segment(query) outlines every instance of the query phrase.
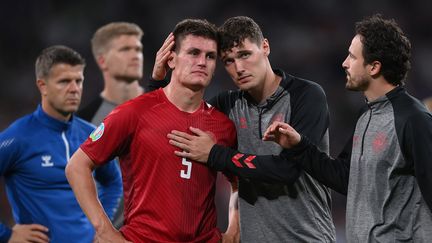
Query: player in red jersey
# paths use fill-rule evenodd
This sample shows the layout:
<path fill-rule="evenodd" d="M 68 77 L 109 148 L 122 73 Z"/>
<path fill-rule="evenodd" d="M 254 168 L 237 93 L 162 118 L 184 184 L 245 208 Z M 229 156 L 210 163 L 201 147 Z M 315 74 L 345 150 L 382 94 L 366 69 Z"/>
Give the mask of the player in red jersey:
<path fill-rule="evenodd" d="M 106 117 L 102 123 L 74 155 L 67 166 L 66 175 L 82 208 L 96 229 L 97 240 L 101 242 L 219 242 L 222 235 L 216 227 L 216 212 L 214 203 L 216 172 L 210 170 L 205 166 L 174 155 L 175 147 L 169 144 L 167 136 L 172 130 L 188 131 L 192 127 L 211 132 L 220 143 L 229 146 L 236 146 L 236 134 L 234 124 L 224 115 L 203 101 L 204 89 L 208 86 L 215 69 L 217 54 L 217 34 L 215 26 L 204 20 L 186 19 L 177 24 L 173 32 L 176 42 L 168 64 L 172 71 L 171 82 L 167 87 L 140 96 L 118 107 Z M 119 233 L 111 224 L 97 198 L 91 172 L 97 166 L 117 156 L 119 157 L 123 178 L 125 205 L 125 222 Z"/>

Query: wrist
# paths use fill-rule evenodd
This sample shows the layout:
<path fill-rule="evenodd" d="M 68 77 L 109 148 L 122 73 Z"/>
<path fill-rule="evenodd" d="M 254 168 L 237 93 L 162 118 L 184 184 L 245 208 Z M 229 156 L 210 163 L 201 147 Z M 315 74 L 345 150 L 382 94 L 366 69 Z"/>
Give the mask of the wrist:
<path fill-rule="evenodd" d="M 217 162 L 219 162 L 221 157 L 220 154 L 218 154 L 223 147 L 220 145 L 217 144 L 213 145 L 208 155 L 207 161 L 206 165 L 210 168 L 218 171 L 222 169 L 220 168 L 222 167 L 218 166 Z"/>
<path fill-rule="evenodd" d="M 150 78 L 150 81 L 156 81 L 154 82 L 164 81 L 164 78 L 162 77 L 160 77 L 156 75 L 152 74 Z"/>
<path fill-rule="evenodd" d="M 96 220 L 98 221 L 92 222 L 92 223 L 96 233 L 98 235 L 111 230 L 114 229 L 114 228 L 110 221 L 104 218 L 107 218 L 105 217 L 100 217 L 101 219 Z"/>

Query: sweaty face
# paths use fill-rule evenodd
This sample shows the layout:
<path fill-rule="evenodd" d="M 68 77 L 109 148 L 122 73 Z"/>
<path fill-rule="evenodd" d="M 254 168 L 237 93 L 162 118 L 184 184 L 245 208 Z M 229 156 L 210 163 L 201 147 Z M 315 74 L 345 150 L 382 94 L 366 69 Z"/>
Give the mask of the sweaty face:
<path fill-rule="evenodd" d="M 365 91 L 369 86 L 371 78 L 370 77 L 366 70 L 366 66 L 364 63 L 364 58 L 362 52 L 363 48 L 363 44 L 361 42 L 361 37 L 357 34 L 353 39 L 351 44 L 349 48 L 349 53 L 347 57 L 342 64 L 343 68 L 344 68 L 347 75 L 346 89 L 354 91 Z"/>
<path fill-rule="evenodd" d="M 137 36 L 133 35 L 121 35 L 111 41 L 108 51 L 103 55 L 104 59 L 103 69 L 105 69 L 110 75 L 116 79 L 124 80 L 127 82 L 132 82 L 141 79 L 143 74 L 143 62 L 142 45 L 140 40 Z"/>
<path fill-rule="evenodd" d="M 222 53 L 221 58 L 226 70 L 233 80 L 236 85 L 241 89 L 247 91 L 252 91 L 263 87 L 268 66 L 266 61 L 269 53 L 269 48 L 267 40 L 264 40 L 260 46 L 246 38 L 243 42 L 227 51 Z"/>
<path fill-rule="evenodd" d="M 207 38 L 191 35 L 187 35 L 181 42 L 178 50 L 172 54 L 173 58 L 169 63 L 170 67 L 173 69 L 172 76 L 183 85 L 195 90 L 199 90 L 208 86 L 213 75 L 216 66 L 217 50 L 217 45 L 216 41 Z"/>
<path fill-rule="evenodd" d="M 42 102 L 44 110 L 50 115 L 58 119 L 67 118 L 73 113 L 77 111 L 80 104 L 82 92 L 84 76 L 83 75 L 84 66 L 80 65 L 72 66 L 68 64 L 56 64 L 51 69 L 47 78 L 38 81 L 42 96 Z"/>

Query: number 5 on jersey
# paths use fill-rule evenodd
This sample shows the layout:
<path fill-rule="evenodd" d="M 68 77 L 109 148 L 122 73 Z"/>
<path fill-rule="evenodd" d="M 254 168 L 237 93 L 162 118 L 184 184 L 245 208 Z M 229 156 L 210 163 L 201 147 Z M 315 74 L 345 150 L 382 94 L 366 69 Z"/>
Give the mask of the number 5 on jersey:
<path fill-rule="evenodd" d="M 180 173 L 180 177 L 186 179 L 190 179 L 192 166 L 192 162 L 187 160 L 186 158 L 182 158 L 182 165 L 185 165 L 186 166 L 186 170 L 181 170 Z"/>

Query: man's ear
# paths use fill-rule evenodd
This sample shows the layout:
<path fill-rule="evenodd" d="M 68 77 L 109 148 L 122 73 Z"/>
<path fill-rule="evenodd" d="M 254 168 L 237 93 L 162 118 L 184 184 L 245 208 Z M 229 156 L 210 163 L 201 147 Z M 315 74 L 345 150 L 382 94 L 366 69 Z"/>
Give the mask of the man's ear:
<path fill-rule="evenodd" d="M 42 96 L 46 96 L 48 91 L 47 90 L 46 80 L 42 79 L 37 78 L 39 79 L 36 80 L 36 84 Z"/>
<path fill-rule="evenodd" d="M 170 69 L 175 69 L 175 60 L 177 57 L 177 53 L 176 55 L 175 51 L 172 51 L 168 59 L 168 62 L 167 63 Z"/>
<path fill-rule="evenodd" d="M 96 59 L 97 64 L 101 70 L 107 69 L 106 68 L 106 60 L 104 56 L 103 55 L 99 55 Z"/>
<path fill-rule="evenodd" d="M 368 68 L 369 74 L 369 75 L 374 76 L 378 75 L 381 71 L 381 64 L 382 66 L 381 62 L 377 61 L 373 61 L 370 65 L 369 63 L 369 70 Z"/>
<path fill-rule="evenodd" d="M 270 47 L 269 42 L 267 38 L 264 38 L 263 42 L 262 40 L 262 49 L 263 49 L 266 56 L 269 56 L 270 52 Z"/>

